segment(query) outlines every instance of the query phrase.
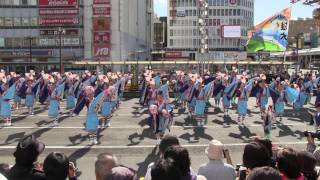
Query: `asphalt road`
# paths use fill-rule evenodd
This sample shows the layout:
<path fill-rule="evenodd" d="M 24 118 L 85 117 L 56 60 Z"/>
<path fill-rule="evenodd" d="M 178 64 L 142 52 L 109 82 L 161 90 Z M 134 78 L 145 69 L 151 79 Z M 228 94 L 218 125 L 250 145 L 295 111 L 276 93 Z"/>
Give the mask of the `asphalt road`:
<path fill-rule="evenodd" d="M 130 99 L 124 101 L 114 115 L 112 119 L 111 127 L 100 131 L 99 136 L 100 144 L 92 147 L 88 146 L 87 134 L 84 130 L 84 126 L 86 110 L 85 108 L 80 115 L 75 117 L 68 117 L 64 102 L 60 105 L 63 113 L 59 119 L 61 126 L 53 128 L 49 127 L 50 120 L 47 115 L 47 110 L 46 106 L 40 105 L 35 106 L 35 116 L 28 116 L 26 107 L 13 112 L 13 127 L 1 127 L 0 132 L 0 162 L 14 164 L 14 159 L 12 155 L 19 139 L 28 134 L 33 134 L 46 144 L 46 150 L 41 156 L 39 160 L 43 160 L 46 155 L 53 151 L 63 152 L 69 155 L 70 159 L 75 162 L 79 169 L 79 179 L 84 180 L 89 180 L 94 179 L 94 164 L 95 158 L 99 153 L 106 152 L 112 153 L 116 155 L 122 164 L 137 169 L 140 176 L 144 175 L 148 164 L 157 158 L 157 148 L 155 148 L 156 140 L 152 132 L 147 125 L 147 120 L 148 116 L 146 107 L 144 109 L 137 103 L 139 99 Z M 196 173 L 199 166 L 207 161 L 204 151 L 209 141 L 213 139 L 217 139 L 223 142 L 230 151 L 234 165 L 242 162 L 241 158 L 244 145 L 250 141 L 250 137 L 257 135 L 263 136 L 262 122 L 260 118 L 259 110 L 255 105 L 255 99 L 251 98 L 249 102 L 249 106 L 250 112 L 245 121 L 245 127 L 238 127 L 236 122 L 237 116 L 235 109 L 230 111 L 230 118 L 223 118 L 223 112 L 218 109 L 210 108 L 206 116 L 207 125 L 203 128 L 195 127 L 196 123 L 192 120 L 188 118 L 186 113 L 174 111 L 174 118 L 175 122 L 170 133 L 177 135 L 179 137 L 180 143 L 188 149 L 192 159 L 192 167 Z M 302 133 L 306 130 L 313 130 L 313 127 L 308 125 L 312 114 L 316 111 L 310 103 L 297 117 L 291 107 L 285 107 L 287 108 L 282 122 L 273 127 L 272 134 L 272 139 L 275 145 L 288 146 L 301 150 L 305 149 L 306 145 L 306 139 Z"/>

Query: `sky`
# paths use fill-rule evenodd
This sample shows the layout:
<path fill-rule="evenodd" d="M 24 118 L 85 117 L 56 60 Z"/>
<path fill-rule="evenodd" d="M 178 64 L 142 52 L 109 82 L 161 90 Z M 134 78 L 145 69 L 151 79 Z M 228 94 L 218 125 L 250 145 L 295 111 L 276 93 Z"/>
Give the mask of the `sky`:
<path fill-rule="evenodd" d="M 303 18 L 310 17 L 311 19 L 312 15 L 312 12 L 315 7 L 302 5 L 301 3 L 294 4 L 292 5 L 290 4 L 290 0 L 255 0 L 255 24 L 257 24 L 267 18 L 274 14 L 275 14 L 288 7 L 292 6 L 292 19 L 296 19 L 300 17 Z M 167 5 L 167 0 L 153 0 L 155 1 L 154 6 L 155 11 L 158 16 L 166 16 L 167 14 L 167 9 L 166 11 Z"/>

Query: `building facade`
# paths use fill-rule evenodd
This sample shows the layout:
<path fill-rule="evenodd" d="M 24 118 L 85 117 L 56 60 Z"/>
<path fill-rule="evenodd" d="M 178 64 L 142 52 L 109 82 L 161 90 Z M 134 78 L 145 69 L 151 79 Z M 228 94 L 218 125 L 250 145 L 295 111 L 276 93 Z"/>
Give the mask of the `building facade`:
<path fill-rule="evenodd" d="M 58 64 L 61 55 L 64 62 L 85 60 L 90 61 L 110 61 L 132 59 L 137 58 L 142 59 L 146 59 L 150 58 L 150 49 L 152 49 L 153 31 L 153 0 L 147 0 L 143 1 L 139 0 L 0 0 L 0 61 L 9 63 L 14 62 L 32 62 L 35 64 L 38 62 L 57 64 L 50 68 L 58 68 Z"/>
<path fill-rule="evenodd" d="M 207 18 L 205 19 L 206 29 L 208 35 L 207 40 L 209 52 L 218 52 L 237 51 L 242 50 L 247 41 L 247 31 L 251 29 L 254 25 L 254 0 L 206 0 L 208 7 Z M 199 5 L 197 0 L 168 0 L 168 50 L 173 51 L 167 53 L 169 57 L 180 57 L 193 59 L 198 51 L 200 42 L 199 31 Z M 232 32 L 239 31 L 237 36 L 222 36 L 227 31 Z"/>

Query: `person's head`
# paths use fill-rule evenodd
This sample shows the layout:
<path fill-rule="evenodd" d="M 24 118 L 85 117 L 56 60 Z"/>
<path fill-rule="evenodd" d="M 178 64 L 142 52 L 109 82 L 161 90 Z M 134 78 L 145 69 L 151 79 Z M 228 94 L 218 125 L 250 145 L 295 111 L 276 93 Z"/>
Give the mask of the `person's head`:
<path fill-rule="evenodd" d="M 68 175 L 69 165 L 69 160 L 67 156 L 62 153 L 56 152 L 52 152 L 46 157 L 43 164 L 43 169 L 47 180 L 64 180 L 66 179 Z"/>
<path fill-rule="evenodd" d="M 164 154 L 164 153 L 168 147 L 175 146 L 179 146 L 179 141 L 177 137 L 173 135 L 168 135 L 170 134 L 166 135 L 162 138 L 162 139 L 159 145 L 159 150 L 160 154 Z"/>
<path fill-rule="evenodd" d="M 117 167 L 112 168 L 111 173 L 112 174 L 108 174 L 104 179 L 105 180 L 136 180 L 137 178 L 136 172 L 135 171 L 131 169 L 126 167 L 119 166 Z"/>
<path fill-rule="evenodd" d="M 97 159 L 95 163 L 95 171 L 96 179 L 98 180 L 102 180 L 109 174 L 111 174 L 111 169 L 117 166 L 118 166 L 117 158 L 113 155 L 108 153 L 102 153 L 97 156 Z"/>
<path fill-rule="evenodd" d="M 16 151 L 14 152 L 15 162 L 16 160 L 16 165 L 20 166 L 29 167 L 33 167 L 34 162 L 36 162 L 38 158 L 39 155 L 44 151 L 45 145 L 37 140 L 34 135 L 30 135 L 25 137 L 20 140 L 16 148 Z"/>
<path fill-rule="evenodd" d="M 266 147 L 260 143 L 256 142 L 251 142 L 245 146 L 243 156 L 243 165 L 248 168 L 251 169 L 258 167 L 269 166 L 270 166 L 271 161 L 271 157 Z"/>
<path fill-rule="evenodd" d="M 246 179 L 247 180 L 281 180 L 281 176 L 279 172 L 276 170 L 270 167 L 260 167 L 252 170 L 248 175 Z"/>
<path fill-rule="evenodd" d="M 223 154 L 224 146 L 220 141 L 216 140 L 211 140 L 209 144 L 205 151 L 206 154 L 210 160 L 219 160 L 223 159 Z"/>
<path fill-rule="evenodd" d="M 264 88 L 266 83 L 265 80 L 260 80 L 258 83 L 261 88 Z"/>
<path fill-rule="evenodd" d="M 277 166 L 280 172 L 290 179 L 295 179 L 301 176 L 301 165 L 300 165 L 297 152 L 291 148 L 284 148 L 284 149 L 279 151 L 277 155 Z"/>
<path fill-rule="evenodd" d="M 271 157 L 273 153 L 272 150 L 272 143 L 269 139 L 265 138 L 257 137 L 254 139 L 254 141 L 259 143 L 266 147 L 266 149 L 267 149 L 270 156 Z"/>
<path fill-rule="evenodd" d="M 180 169 L 182 176 L 185 176 L 189 174 L 190 172 L 190 168 L 191 162 L 188 151 L 186 148 L 179 146 L 172 146 L 168 148 L 167 149 L 164 154 L 164 157 L 165 159 L 170 158 L 174 160 L 177 167 Z"/>
<path fill-rule="evenodd" d="M 299 152 L 298 153 L 299 162 L 301 165 L 301 171 L 306 177 L 306 175 L 308 176 L 312 175 L 311 176 L 316 174 L 315 170 L 316 164 L 317 163 L 316 159 L 312 153 L 305 151 L 301 151 Z"/>
<path fill-rule="evenodd" d="M 156 163 L 153 167 L 151 171 L 151 174 L 152 180 L 178 180 L 182 178 L 181 173 L 179 169 L 175 164 L 174 160 L 170 159 L 172 158 L 168 158 L 166 159 L 162 159 Z"/>
<path fill-rule="evenodd" d="M 163 100 L 163 91 L 158 91 L 157 98 L 158 101 L 162 102 Z"/>

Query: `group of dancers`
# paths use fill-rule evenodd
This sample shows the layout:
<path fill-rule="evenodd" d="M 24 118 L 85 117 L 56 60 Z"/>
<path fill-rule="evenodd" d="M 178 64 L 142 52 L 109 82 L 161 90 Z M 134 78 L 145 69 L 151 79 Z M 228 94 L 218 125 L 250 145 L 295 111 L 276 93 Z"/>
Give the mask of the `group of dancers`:
<path fill-rule="evenodd" d="M 144 73 L 141 85 L 141 93 L 140 104 L 149 106 L 150 114 L 150 124 L 159 139 L 166 129 L 170 131 L 170 124 L 172 124 L 172 107 L 168 92 L 170 88 L 174 94 L 174 100 L 178 109 L 183 110 L 187 109 L 190 117 L 196 121 L 197 126 L 204 126 L 206 123 L 204 118 L 207 110 L 210 106 L 214 106 L 219 109 L 221 101 L 225 118 L 229 116 L 229 111 L 232 107 L 236 106 L 238 116 L 237 121 L 238 125 L 242 127 L 245 126 L 244 121 L 248 111 L 248 103 L 249 97 L 256 97 L 256 104 L 260 110 L 265 136 L 270 139 L 271 134 L 272 124 L 277 121 L 281 121 L 284 114 L 285 105 L 291 104 L 294 109 L 294 114 L 299 115 L 300 111 L 310 100 L 313 89 L 318 85 L 319 79 L 316 75 L 311 73 L 304 75 L 302 74 L 286 79 L 282 76 L 275 74 L 267 83 L 267 78 L 266 74 L 251 74 L 247 71 L 239 73 L 235 70 L 229 73 L 224 73 L 220 72 L 214 73 L 207 72 L 201 76 L 196 73 L 186 73 L 182 71 L 178 71 L 168 74 L 155 73 L 149 70 Z"/>
<path fill-rule="evenodd" d="M 47 105 L 48 111 L 48 115 L 52 120 L 50 125 L 54 127 L 59 125 L 59 118 L 62 114 L 62 109 L 60 106 L 64 98 L 69 117 L 72 117 L 79 114 L 86 105 L 87 107 L 87 113 L 85 127 L 89 134 L 89 144 L 92 145 L 98 144 L 97 135 L 99 128 L 105 128 L 110 126 L 112 114 L 119 106 L 126 84 L 130 79 L 132 75 L 119 73 L 112 73 L 110 72 L 106 74 L 98 73 L 93 74 L 89 70 L 81 74 L 75 74 L 68 72 L 61 74 L 57 72 L 49 73 L 40 72 L 37 75 L 36 72 L 31 70 L 30 73 L 20 74 L 16 74 L 14 71 L 9 73 L 1 70 L 0 75 L 0 79 L 1 83 L 0 88 L 0 116 L 4 122 L 4 126 L 11 126 L 11 115 L 12 111 L 20 109 L 23 100 L 30 116 L 34 116 L 34 106 L 37 101 L 43 105 Z M 103 117 L 99 119 L 99 113 Z"/>
<path fill-rule="evenodd" d="M 224 117 L 229 117 L 229 109 L 236 106 L 238 116 L 237 121 L 239 126 L 245 126 L 244 122 L 248 111 L 248 99 L 255 96 L 257 105 L 260 110 L 266 138 L 271 136 L 272 123 L 277 120 L 282 121 L 286 104 L 291 104 L 297 114 L 310 99 L 313 89 L 318 85 L 319 77 L 312 73 L 287 79 L 276 75 L 268 82 L 265 74 L 252 74 L 247 71 L 240 73 L 233 71 L 229 73 L 218 72 L 214 73 L 207 72 L 202 75 L 180 71 L 165 73 L 157 73 L 147 69 L 140 79 L 140 90 L 141 96 L 139 101 L 142 106 L 148 106 L 150 115 L 149 123 L 159 143 L 163 136 L 170 128 L 173 123 L 173 109 L 188 110 L 188 114 L 199 127 L 206 125 L 205 117 L 208 107 L 223 108 Z M 52 121 L 50 125 L 54 127 L 59 125 L 59 118 L 62 114 L 61 103 L 65 103 L 68 116 L 72 117 L 78 115 L 86 105 L 87 112 L 85 128 L 88 132 L 90 146 L 98 143 L 97 135 L 99 128 L 110 127 L 112 114 L 119 106 L 126 86 L 132 75 L 128 74 L 108 72 L 107 74 L 85 71 L 80 74 L 68 72 L 61 74 L 57 72 L 50 73 L 30 71 L 29 73 L 21 74 L 0 70 L 0 116 L 5 126 L 12 126 L 11 117 L 12 111 L 20 109 L 23 101 L 29 116 L 34 116 L 34 107 L 37 102 L 48 107 L 48 115 Z M 170 92 L 174 93 L 175 106 L 170 96 Z M 317 99 L 315 104 L 320 104 L 320 92 Z"/>

